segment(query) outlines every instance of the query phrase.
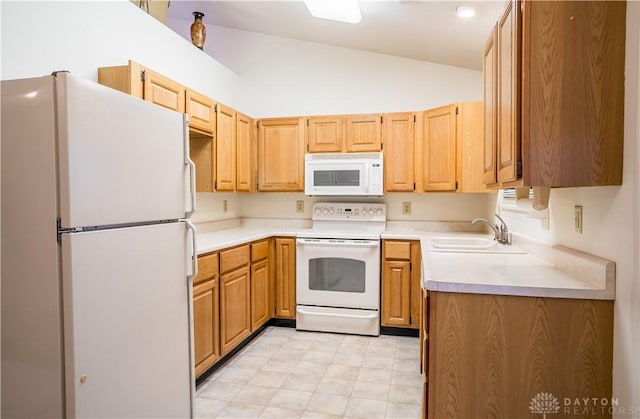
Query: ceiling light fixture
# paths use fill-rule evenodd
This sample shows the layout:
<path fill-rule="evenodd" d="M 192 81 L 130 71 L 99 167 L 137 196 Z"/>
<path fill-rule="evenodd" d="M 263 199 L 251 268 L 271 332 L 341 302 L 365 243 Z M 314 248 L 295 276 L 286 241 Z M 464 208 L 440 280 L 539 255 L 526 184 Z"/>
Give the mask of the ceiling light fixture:
<path fill-rule="evenodd" d="M 470 18 L 476 16 L 478 10 L 474 7 L 466 5 L 461 5 L 456 8 L 456 10 L 458 17 L 463 18 Z"/>
<path fill-rule="evenodd" d="M 359 23 L 361 20 L 361 13 L 357 0 L 304 0 L 305 4 L 312 16 L 318 18 L 331 20 L 348 23 Z"/>

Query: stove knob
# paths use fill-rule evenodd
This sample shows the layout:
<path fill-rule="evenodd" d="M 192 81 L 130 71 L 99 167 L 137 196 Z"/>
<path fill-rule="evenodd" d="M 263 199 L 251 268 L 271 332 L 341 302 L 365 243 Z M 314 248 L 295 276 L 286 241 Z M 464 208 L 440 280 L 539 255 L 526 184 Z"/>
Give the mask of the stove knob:
<path fill-rule="evenodd" d="M 374 216 L 375 214 L 375 209 L 371 208 L 369 208 L 368 211 L 368 215 L 370 216 Z"/>
<path fill-rule="evenodd" d="M 328 213 L 328 209 L 326 207 L 322 207 L 322 213 L 323 215 L 327 215 Z"/>
<path fill-rule="evenodd" d="M 320 207 L 316 207 L 314 211 L 315 215 L 319 215 L 321 212 L 321 211 Z"/>
<path fill-rule="evenodd" d="M 377 208 L 375 212 L 377 214 L 375 215 L 381 216 L 383 215 L 383 211 L 382 208 Z"/>
<path fill-rule="evenodd" d="M 335 214 L 335 208 L 331 207 L 329 211 L 330 214 L 333 215 Z"/>

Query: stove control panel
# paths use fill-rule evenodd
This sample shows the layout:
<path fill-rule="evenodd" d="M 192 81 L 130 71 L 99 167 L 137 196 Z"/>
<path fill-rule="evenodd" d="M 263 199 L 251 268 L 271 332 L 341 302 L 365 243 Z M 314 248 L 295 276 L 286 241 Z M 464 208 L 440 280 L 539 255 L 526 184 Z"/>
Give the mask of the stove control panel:
<path fill-rule="evenodd" d="M 314 220 L 349 221 L 386 221 L 386 204 L 382 203 L 338 203 L 318 202 L 313 205 L 312 218 Z"/>

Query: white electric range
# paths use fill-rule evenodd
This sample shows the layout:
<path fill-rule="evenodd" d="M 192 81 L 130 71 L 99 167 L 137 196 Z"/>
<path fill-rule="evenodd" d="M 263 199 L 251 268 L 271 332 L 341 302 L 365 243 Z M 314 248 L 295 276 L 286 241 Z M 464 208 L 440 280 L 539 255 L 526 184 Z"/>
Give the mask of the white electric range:
<path fill-rule="evenodd" d="M 297 305 L 296 328 L 300 330 L 309 330 L 358 334 L 378 336 L 380 329 L 380 237 L 386 226 L 386 205 L 381 203 L 335 203 L 319 202 L 314 204 L 312 215 L 312 228 L 299 233 L 297 237 L 297 276 L 296 289 Z"/>

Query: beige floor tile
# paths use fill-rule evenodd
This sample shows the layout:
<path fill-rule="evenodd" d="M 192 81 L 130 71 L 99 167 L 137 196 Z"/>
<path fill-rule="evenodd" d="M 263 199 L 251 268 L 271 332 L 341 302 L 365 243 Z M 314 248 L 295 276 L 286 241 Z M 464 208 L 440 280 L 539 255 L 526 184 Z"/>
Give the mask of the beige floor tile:
<path fill-rule="evenodd" d="M 300 391 L 288 389 L 279 389 L 270 401 L 269 406 L 279 407 L 289 409 L 300 410 L 300 414 L 305 409 L 313 393 L 306 391 Z"/>
<path fill-rule="evenodd" d="M 396 349 L 395 347 L 375 346 L 368 346 L 365 355 L 368 356 L 385 357 L 394 358 Z"/>
<path fill-rule="evenodd" d="M 317 393 L 330 394 L 339 395 L 350 396 L 354 385 L 354 381 L 337 378 L 330 378 L 326 377 L 321 379 L 315 391 Z"/>
<path fill-rule="evenodd" d="M 323 376 L 327 369 L 329 364 L 307 361 L 300 361 L 291 373 L 298 375 L 319 376 Z"/>
<path fill-rule="evenodd" d="M 244 402 L 239 402 L 233 401 L 228 403 L 218 416 L 218 418 L 257 418 L 263 410 L 264 410 L 265 406 L 251 404 Z"/>
<path fill-rule="evenodd" d="M 278 352 L 282 347 L 281 345 L 277 344 L 259 344 L 249 348 L 245 351 L 243 351 L 243 355 L 247 355 L 259 357 L 270 357 Z"/>
<path fill-rule="evenodd" d="M 226 401 L 217 400 L 205 398 L 196 398 L 195 405 L 195 414 L 196 418 L 200 419 L 211 418 L 216 418 L 220 413 L 226 406 L 228 402 Z"/>
<path fill-rule="evenodd" d="M 307 350 L 294 349 L 287 347 L 283 347 L 274 354 L 271 358 L 274 359 L 282 359 L 286 360 L 291 361 L 301 360 L 306 354 Z"/>
<path fill-rule="evenodd" d="M 308 350 L 305 354 L 301 360 L 304 361 L 308 361 L 320 363 L 330 363 L 334 357 L 335 353 L 331 352 L 325 352 L 312 350 Z"/>
<path fill-rule="evenodd" d="M 392 385 L 396 385 L 414 387 L 422 387 L 422 376 L 418 372 L 412 373 L 400 371 L 392 371 L 391 382 Z"/>
<path fill-rule="evenodd" d="M 289 374 L 295 367 L 297 365 L 296 362 L 289 359 L 284 358 L 280 359 L 275 358 L 271 358 L 266 361 L 260 370 L 267 371 L 284 373 Z"/>
<path fill-rule="evenodd" d="M 310 400 L 306 410 L 309 411 L 329 414 L 334 415 L 343 415 L 349 399 L 347 396 L 333 395 L 328 394 L 314 393 Z"/>
<path fill-rule="evenodd" d="M 344 419 L 342 415 L 333 415 L 325 413 L 309 411 L 304 411 L 301 417 L 301 418 L 318 419 Z"/>
<path fill-rule="evenodd" d="M 390 336 L 382 335 L 370 340 L 369 345 L 371 347 L 378 347 L 391 348 L 395 349 L 397 342 L 397 336 Z"/>
<path fill-rule="evenodd" d="M 360 368 L 346 365 L 329 364 L 326 369 L 324 377 L 333 378 L 338 378 L 342 379 L 355 381 L 359 373 Z"/>
<path fill-rule="evenodd" d="M 259 371 L 249 382 L 248 384 L 253 385 L 260 386 L 277 388 L 281 387 L 287 376 L 286 373 L 273 372 L 267 371 Z"/>
<path fill-rule="evenodd" d="M 300 350 L 305 351 L 309 350 L 315 341 L 313 340 L 305 340 L 293 339 L 293 337 L 291 337 L 283 347 L 284 348 L 294 350 Z"/>
<path fill-rule="evenodd" d="M 336 353 L 332 361 L 333 364 L 346 365 L 357 367 L 361 367 L 364 357 L 362 354 L 346 353 Z"/>
<path fill-rule="evenodd" d="M 392 371 L 387 369 L 365 368 L 361 368 L 358 376 L 356 381 L 361 381 L 382 384 L 391 384 Z"/>
<path fill-rule="evenodd" d="M 395 418 L 410 419 L 414 418 L 417 419 L 421 417 L 421 406 L 418 404 L 408 404 L 404 403 L 388 402 L 387 407 L 386 414 L 385 418 Z"/>
<path fill-rule="evenodd" d="M 319 333 L 317 338 L 316 341 L 319 342 L 329 342 L 342 343 L 347 335 L 342 334 L 330 333 Z"/>
<path fill-rule="evenodd" d="M 213 374 L 216 376 L 216 381 L 227 382 L 242 384 L 246 384 L 257 374 L 258 370 L 254 369 L 247 369 L 231 367 L 222 372 Z"/>
<path fill-rule="evenodd" d="M 197 398 L 205 398 L 223 401 L 231 401 L 237 393 L 244 387 L 244 384 L 239 384 L 217 381 L 206 382 L 206 384 L 197 390 Z"/>
<path fill-rule="evenodd" d="M 389 370 L 393 369 L 394 362 L 395 358 L 374 356 L 369 355 L 365 355 L 361 367 L 366 368 L 389 369 Z"/>
<path fill-rule="evenodd" d="M 389 401 L 401 403 L 409 403 L 418 404 L 422 403 L 422 396 L 423 388 L 419 387 L 411 387 L 391 385 L 389 392 Z"/>
<path fill-rule="evenodd" d="M 400 346 L 400 345 L 396 347 L 395 358 L 398 359 L 419 359 L 419 347 L 414 347 Z"/>
<path fill-rule="evenodd" d="M 288 419 L 299 418 L 303 415 L 303 411 L 283 408 L 271 406 L 267 406 L 262 412 L 259 417 L 262 418 L 269 418 Z"/>
<path fill-rule="evenodd" d="M 260 405 L 264 406 L 268 405 L 273 396 L 275 395 L 278 390 L 277 388 L 260 386 L 248 384 L 241 389 L 235 396 L 233 400 L 235 402 L 248 402 L 252 404 Z"/>
<path fill-rule="evenodd" d="M 302 331 L 300 330 L 290 336 L 291 339 L 302 340 L 308 340 L 313 341 L 317 339 L 321 333 L 320 332 Z"/>
<path fill-rule="evenodd" d="M 387 403 L 386 401 L 376 400 L 361 398 L 351 397 L 345 410 L 345 416 L 356 418 L 384 418 L 386 413 Z"/>
<path fill-rule="evenodd" d="M 341 341 L 321 340 L 313 341 L 313 342 L 310 348 L 311 350 L 316 351 L 335 353 L 338 351 L 342 343 Z"/>
<path fill-rule="evenodd" d="M 344 335 L 344 342 L 347 343 L 365 345 L 365 346 L 370 344 L 369 343 L 373 340 L 378 339 L 378 337 L 374 337 L 357 335 Z"/>
<path fill-rule="evenodd" d="M 285 327 L 269 327 L 264 335 L 266 336 L 270 336 L 274 337 L 275 336 L 284 337 L 288 338 L 297 333 L 296 329 Z"/>
<path fill-rule="evenodd" d="M 235 360 L 231 365 L 231 366 L 236 368 L 253 369 L 257 370 L 261 369 L 265 362 L 265 358 L 260 356 L 242 355 Z"/>
<path fill-rule="evenodd" d="M 307 391 L 314 392 L 321 379 L 321 377 L 319 376 L 299 375 L 295 374 L 289 374 L 280 388 L 302 391 Z"/>
<path fill-rule="evenodd" d="M 361 343 L 357 342 L 351 343 L 347 342 L 346 337 L 344 342 L 339 345 L 337 352 L 348 354 L 359 354 L 363 355 L 367 351 L 368 345 L 365 343 Z"/>
<path fill-rule="evenodd" d="M 365 398 L 377 400 L 383 400 L 385 401 L 389 399 L 390 385 L 388 384 L 372 383 L 370 382 L 356 381 L 354 385 L 351 397 Z"/>
<path fill-rule="evenodd" d="M 414 372 L 420 375 L 420 363 L 419 356 L 414 357 L 416 358 L 410 359 L 399 359 L 397 358 L 394 360 L 393 369 L 395 371 Z"/>

